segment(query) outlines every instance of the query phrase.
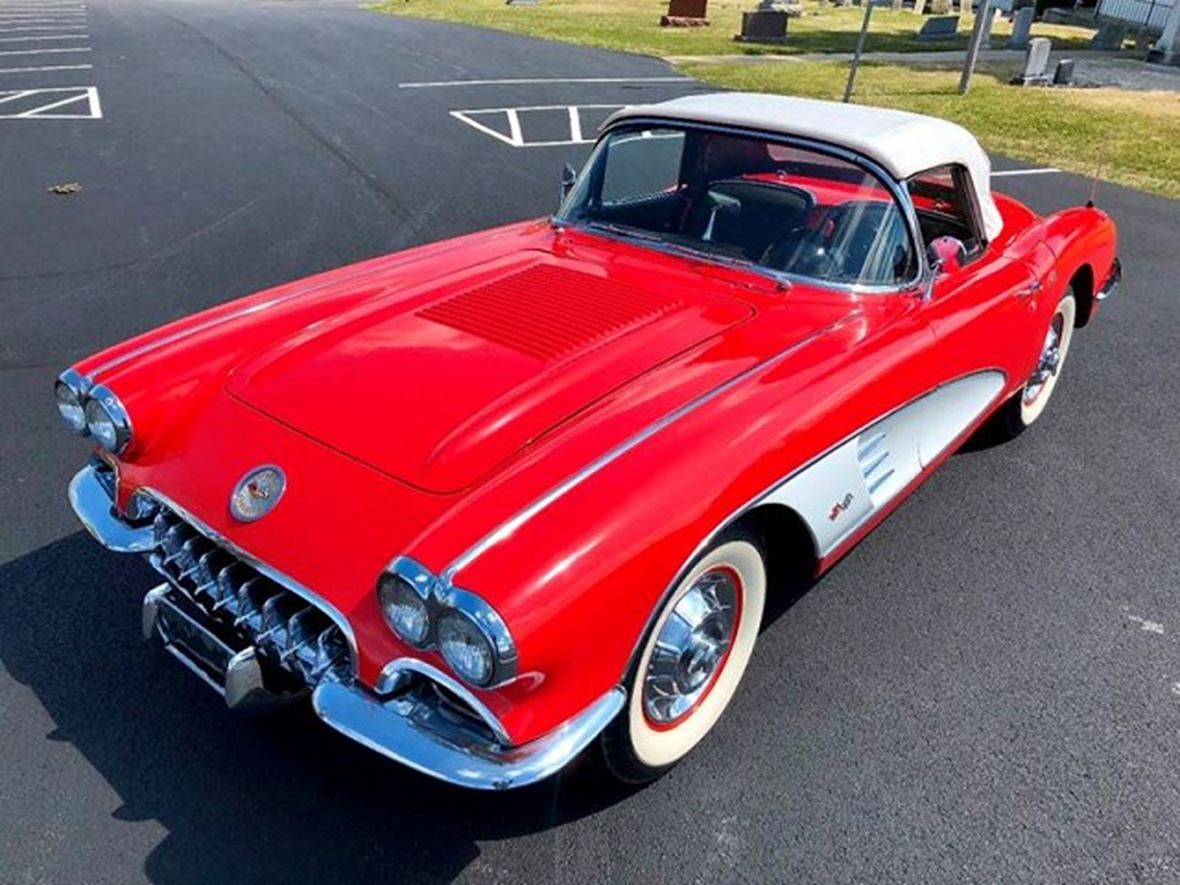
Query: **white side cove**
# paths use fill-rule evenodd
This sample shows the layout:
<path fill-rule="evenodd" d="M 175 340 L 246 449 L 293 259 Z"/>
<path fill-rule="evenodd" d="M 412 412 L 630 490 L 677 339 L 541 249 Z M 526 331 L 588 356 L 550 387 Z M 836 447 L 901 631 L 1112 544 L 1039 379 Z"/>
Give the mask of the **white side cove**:
<path fill-rule="evenodd" d="M 998 371 L 986 371 L 951 381 L 880 419 L 811 464 L 764 497 L 759 503 L 778 503 L 791 507 L 803 518 L 812 533 L 820 557 L 827 555 L 906 487 L 993 403 L 1004 387 L 1004 374 Z"/>

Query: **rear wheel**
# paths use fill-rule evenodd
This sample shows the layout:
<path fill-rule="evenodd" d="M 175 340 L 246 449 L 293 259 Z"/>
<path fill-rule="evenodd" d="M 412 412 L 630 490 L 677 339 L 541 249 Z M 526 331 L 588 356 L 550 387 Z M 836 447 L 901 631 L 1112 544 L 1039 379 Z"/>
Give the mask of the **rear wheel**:
<path fill-rule="evenodd" d="M 1030 426 L 1041 416 L 1056 386 L 1071 344 L 1077 316 L 1077 304 L 1071 288 L 1061 300 L 1053 316 L 1046 334 L 1036 368 L 1025 384 L 1004 406 L 999 417 L 999 429 L 1008 439 L 1016 436 Z"/>
<path fill-rule="evenodd" d="M 603 734 L 602 745 L 607 766 L 614 775 L 625 782 L 640 783 L 659 777 L 693 749 L 713 727 L 732 700 L 755 645 L 763 613 L 766 591 L 766 570 L 763 555 L 751 537 L 735 533 L 715 542 L 701 555 L 662 606 L 649 633 L 628 684 L 628 703 L 625 710 Z"/>

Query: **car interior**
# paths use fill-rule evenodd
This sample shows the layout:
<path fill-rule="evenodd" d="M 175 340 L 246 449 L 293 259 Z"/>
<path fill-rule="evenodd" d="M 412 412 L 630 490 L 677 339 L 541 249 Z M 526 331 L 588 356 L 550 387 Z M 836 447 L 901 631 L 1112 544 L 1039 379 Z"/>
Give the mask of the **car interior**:
<path fill-rule="evenodd" d="M 866 170 L 839 159 L 752 138 L 715 133 L 670 131 L 665 134 L 630 135 L 608 145 L 606 171 L 598 170 L 598 195 L 581 211 L 584 220 L 658 235 L 659 241 L 750 262 L 785 274 L 844 284 L 889 286 L 911 281 L 916 273 L 916 259 L 904 219 L 890 192 Z M 651 144 L 657 137 L 669 142 L 658 150 Z M 934 219 L 931 230 L 943 221 Z"/>

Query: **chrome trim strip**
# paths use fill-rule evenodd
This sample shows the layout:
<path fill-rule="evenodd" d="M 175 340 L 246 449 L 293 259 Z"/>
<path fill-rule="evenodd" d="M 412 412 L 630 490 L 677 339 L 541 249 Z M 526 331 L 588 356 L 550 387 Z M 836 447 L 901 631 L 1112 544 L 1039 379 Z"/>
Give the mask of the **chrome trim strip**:
<path fill-rule="evenodd" d="M 375 692 L 379 695 L 389 694 L 398 689 L 405 681 L 403 677 L 411 673 L 417 673 L 438 684 L 457 696 L 481 718 L 500 742 L 505 746 L 512 746 L 513 743 L 503 725 L 484 703 L 475 696 L 463 683 L 427 662 L 411 657 L 403 657 L 389 661 L 381 671 L 374 685 Z"/>
<path fill-rule="evenodd" d="M 348 620 L 341 611 L 323 597 L 256 557 L 201 521 L 190 512 L 162 493 L 145 485 L 138 490 L 151 496 L 172 510 L 193 528 L 210 540 L 285 589 L 303 598 L 308 602 L 316 606 L 333 620 L 341 630 L 350 648 L 350 668 L 353 676 L 359 662 L 358 648 L 355 634 Z"/>
<path fill-rule="evenodd" d="M 489 549 L 509 537 L 519 528 L 551 504 L 625 454 L 662 430 L 751 377 L 772 367 L 820 337 L 844 326 L 862 316 L 858 309 L 848 315 L 820 329 L 745 370 L 659 419 L 606 453 L 550 490 L 483 537 L 449 564 L 440 577 L 451 586 L 455 575 Z"/>
<path fill-rule="evenodd" d="M 63 383 L 81 402 L 92 386 L 92 381 L 87 377 L 80 374 L 73 367 L 69 367 L 60 374 L 57 380 Z"/>
<path fill-rule="evenodd" d="M 641 632 L 620 678 L 625 682 L 633 660 L 640 649 L 665 601 L 688 573 L 692 564 L 717 536 L 744 514 L 754 509 L 793 479 L 875 426 L 910 406 L 921 401 L 947 385 L 959 380 L 998 371 L 994 369 L 985 369 L 974 372 L 970 372 L 949 380 L 871 420 L 768 486 L 731 512 L 708 532 L 690 553 L 664 590 Z M 803 520 L 814 545 L 816 556 L 824 556 L 812 527 Z M 979 414 L 986 414 L 994 404 L 994 400 Z"/>
<path fill-rule="evenodd" d="M 92 537 L 106 548 L 119 553 L 146 553 L 154 548 L 154 540 L 151 526 L 135 527 L 128 524 L 113 512 L 114 503 L 99 479 L 94 466 L 89 463 L 69 481 L 68 498 L 75 513 L 83 526 Z"/>
<path fill-rule="evenodd" d="M 384 703 L 359 687 L 329 680 L 313 691 L 312 704 L 317 715 L 331 727 L 370 749 L 422 773 L 461 787 L 485 790 L 503 790 L 521 787 L 543 780 L 567 765 L 616 717 L 625 704 L 625 694 L 620 687 L 614 687 L 587 708 L 546 735 L 519 747 L 501 748 L 472 743 L 458 744 L 418 727 L 414 719 L 415 704 L 394 699 Z"/>
<path fill-rule="evenodd" d="M 308 295 L 334 285 L 352 281 L 358 278 L 379 273 L 386 268 L 367 268 L 347 275 L 324 281 L 316 285 L 267 300 L 217 317 L 151 341 L 115 357 L 91 369 L 86 378 L 92 382 L 99 375 L 138 357 L 228 322 L 257 313 L 302 296 Z"/>
<path fill-rule="evenodd" d="M 1116 257 L 1113 261 L 1110 275 L 1096 295 L 1096 300 L 1100 302 L 1105 300 L 1118 289 L 1122 278 L 1122 266 L 1120 258 Z"/>

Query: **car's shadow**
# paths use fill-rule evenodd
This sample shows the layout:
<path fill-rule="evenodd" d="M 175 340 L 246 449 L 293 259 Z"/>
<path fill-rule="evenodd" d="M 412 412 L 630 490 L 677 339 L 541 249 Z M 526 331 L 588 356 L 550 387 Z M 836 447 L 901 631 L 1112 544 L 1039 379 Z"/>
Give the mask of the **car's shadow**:
<path fill-rule="evenodd" d="M 11 677 L 31 689 L 57 725 L 48 738 L 70 742 L 118 793 L 123 803 L 114 815 L 122 820 L 158 820 L 169 833 L 147 858 L 145 873 L 155 882 L 334 881 L 345 871 L 354 880 L 445 881 L 453 879 L 479 855 L 478 842 L 544 830 L 594 812 L 628 795 L 583 763 L 536 787 L 500 794 L 472 793 L 437 782 L 382 759 L 322 726 L 306 708 L 260 719 L 234 714 L 162 650 L 139 642 L 139 604 L 154 575 L 144 563 L 105 552 L 81 532 L 0 566 L 0 658 Z"/>

